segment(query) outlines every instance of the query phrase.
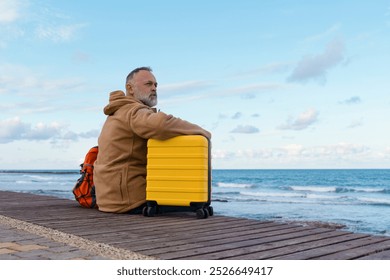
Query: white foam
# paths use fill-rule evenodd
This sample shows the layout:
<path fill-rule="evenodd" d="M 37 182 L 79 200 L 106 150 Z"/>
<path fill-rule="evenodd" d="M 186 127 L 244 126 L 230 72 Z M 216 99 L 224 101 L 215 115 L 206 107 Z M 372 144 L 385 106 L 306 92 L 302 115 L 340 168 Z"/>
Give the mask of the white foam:
<path fill-rule="evenodd" d="M 350 188 L 353 190 L 357 192 L 366 192 L 371 193 L 382 192 L 386 190 L 382 188 L 381 188 Z"/>
<path fill-rule="evenodd" d="M 291 186 L 291 189 L 295 191 L 300 191 L 317 192 L 336 192 L 337 188 L 335 187 L 327 187 L 309 186 Z"/>
<path fill-rule="evenodd" d="M 230 183 L 218 182 L 217 181 L 216 186 L 220 187 L 231 188 L 250 188 L 254 186 L 252 184 L 238 183 Z"/>
<path fill-rule="evenodd" d="M 310 199 L 318 199 L 335 200 L 340 198 L 340 197 L 328 195 L 311 194 L 307 194 L 306 197 Z"/>
<path fill-rule="evenodd" d="M 305 197 L 305 195 L 294 193 L 277 193 L 259 192 L 240 192 L 241 195 L 249 196 L 262 197 Z"/>
<path fill-rule="evenodd" d="M 386 199 L 376 198 L 358 198 L 359 201 L 364 203 L 373 204 L 377 204 L 390 205 L 390 200 Z"/>

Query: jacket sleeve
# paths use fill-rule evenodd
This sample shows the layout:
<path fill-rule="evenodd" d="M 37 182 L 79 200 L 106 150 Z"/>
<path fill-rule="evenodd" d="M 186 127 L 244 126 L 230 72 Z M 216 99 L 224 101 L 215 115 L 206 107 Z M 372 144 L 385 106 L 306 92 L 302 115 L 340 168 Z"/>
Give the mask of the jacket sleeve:
<path fill-rule="evenodd" d="M 152 138 L 162 140 L 168 139 L 176 136 L 183 135 L 202 135 L 211 140 L 211 133 L 205 130 L 197 125 L 173 116 L 172 115 L 168 115 L 162 112 L 155 112 L 149 108 L 141 107 L 141 106 L 132 110 L 129 115 L 129 124 L 134 133 L 143 138 L 146 139 Z"/>

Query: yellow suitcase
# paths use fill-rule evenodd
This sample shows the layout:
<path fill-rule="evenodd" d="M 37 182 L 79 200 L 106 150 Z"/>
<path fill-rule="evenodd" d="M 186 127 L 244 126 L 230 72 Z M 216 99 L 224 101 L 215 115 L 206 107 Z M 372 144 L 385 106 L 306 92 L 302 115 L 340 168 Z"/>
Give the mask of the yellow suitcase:
<path fill-rule="evenodd" d="M 148 139 L 147 165 L 146 188 L 146 195 L 147 205 L 143 210 L 144 216 L 153 216 L 157 213 L 161 206 L 180 207 L 195 211 L 198 218 L 206 218 L 213 215 L 213 209 L 210 205 L 211 201 L 211 169 L 210 142 L 206 137 L 198 135 L 182 135 L 164 141 L 153 139 Z"/>

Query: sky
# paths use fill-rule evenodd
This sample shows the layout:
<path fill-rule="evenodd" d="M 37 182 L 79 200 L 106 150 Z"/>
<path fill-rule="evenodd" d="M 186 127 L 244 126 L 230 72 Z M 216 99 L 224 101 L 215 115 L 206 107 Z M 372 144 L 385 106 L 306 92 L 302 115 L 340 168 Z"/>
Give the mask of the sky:
<path fill-rule="evenodd" d="M 88 149 L 97 144 L 97 139 L 106 117 L 102 112 L 112 90 L 124 90 L 125 78 L 130 71 L 139 66 L 150 66 L 158 82 L 158 110 L 200 125 L 212 133 L 212 164 L 214 169 L 386 168 L 390 166 L 390 1 L 339 0 L 335 1 L 267 0 L 181 1 L 167 0 L 136 1 L 130 0 L 88 1 L 22 0 L 0 0 L 0 169 L 78 169 Z"/>

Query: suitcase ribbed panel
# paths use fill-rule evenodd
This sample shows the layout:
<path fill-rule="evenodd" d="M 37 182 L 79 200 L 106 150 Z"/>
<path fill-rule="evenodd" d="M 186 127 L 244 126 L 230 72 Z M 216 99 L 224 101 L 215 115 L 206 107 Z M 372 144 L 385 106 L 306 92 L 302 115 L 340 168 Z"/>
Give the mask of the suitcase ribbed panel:
<path fill-rule="evenodd" d="M 167 206 L 190 206 L 191 203 L 209 203 L 210 199 L 210 175 L 209 142 L 205 137 L 197 135 L 187 135 L 172 138 L 164 141 L 152 139 L 148 140 L 147 173 L 146 181 L 147 179 L 146 197 L 147 201 L 155 201 L 158 205 Z"/>

